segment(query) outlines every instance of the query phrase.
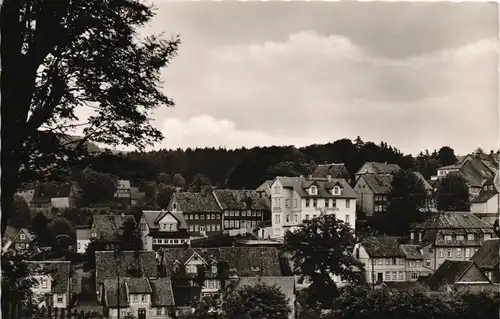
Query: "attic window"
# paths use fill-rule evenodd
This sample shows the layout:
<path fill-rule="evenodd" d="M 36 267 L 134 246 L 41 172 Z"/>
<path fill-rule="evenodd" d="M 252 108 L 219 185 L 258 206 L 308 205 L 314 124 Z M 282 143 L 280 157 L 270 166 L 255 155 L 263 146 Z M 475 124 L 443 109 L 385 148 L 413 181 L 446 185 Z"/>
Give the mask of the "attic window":
<path fill-rule="evenodd" d="M 211 267 L 212 269 L 212 273 L 215 273 L 213 274 L 217 273 L 217 266 L 214 262 L 214 265 L 213 263 Z"/>
<path fill-rule="evenodd" d="M 317 195 L 317 187 L 313 185 L 313 186 L 310 187 L 310 195 Z"/>
<path fill-rule="evenodd" d="M 175 211 L 177 208 L 177 204 L 175 203 L 173 203 L 173 210 Z"/>
<path fill-rule="evenodd" d="M 340 195 L 340 188 L 339 186 L 335 186 L 333 189 L 333 194 L 336 195 Z"/>
<path fill-rule="evenodd" d="M 261 270 L 260 269 L 259 267 L 251 267 L 251 269 L 253 272 L 257 272 Z"/>

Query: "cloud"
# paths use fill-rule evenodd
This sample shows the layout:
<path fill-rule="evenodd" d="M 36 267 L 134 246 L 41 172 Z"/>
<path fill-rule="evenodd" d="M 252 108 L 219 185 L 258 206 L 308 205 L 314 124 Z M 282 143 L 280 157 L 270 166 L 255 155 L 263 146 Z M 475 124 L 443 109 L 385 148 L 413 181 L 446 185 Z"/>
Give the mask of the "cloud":
<path fill-rule="evenodd" d="M 414 153 L 427 148 L 432 149 L 448 143 L 459 152 L 467 152 L 479 146 L 489 149 L 497 146 L 498 129 L 497 92 L 498 85 L 497 70 L 497 39 L 483 39 L 461 47 L 400 58 L 374 57 L 369 51 L 340 35 L 325 36 L 311 31 L 290 34 L 285 42 L 272 41 L 242 45 L 198 47 L 194 44 L 185 48 L 164 73 L 167 94 L 176 101 L 177 107 L 173 110 L 159 111 L 159 119 L 168 118 L 163 126 L 165 135 L 172 137 L 164 142 L 173 147 L 225 145 L 231 147 L 267 144 L 299 144 L 304 141 L 320 142 L 361 135 L 365 140 L 386 141 L 405 151 Z"/>

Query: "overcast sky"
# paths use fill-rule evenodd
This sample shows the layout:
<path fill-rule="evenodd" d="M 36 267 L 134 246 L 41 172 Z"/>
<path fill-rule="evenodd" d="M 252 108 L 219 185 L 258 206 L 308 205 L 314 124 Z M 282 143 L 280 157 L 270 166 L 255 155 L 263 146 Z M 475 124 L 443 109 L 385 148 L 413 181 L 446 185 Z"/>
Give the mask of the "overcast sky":
<path fill-rule="evenodd" d="M 155 118 L 166 139 L 154 148 L 221 146 L 230 148 L 270 145 L 304 145 L 360 136 L 365 140 L 379 142 L 383 140 L 405 152 L 415 154 L 422 150 L 449 145 L 459 153 L 469 152 L 479 147 L 489 150 L 497 147 L 499 135 L 497 53 L 498 26 L 496 5 L 492 3 L 441 3 L 271 2 L 173 2 L 156 0 L 157 15 L 145 33 L 164 32 L 167 37 L 180 33 L 182 42 L 178 55 L 164 72 L 165 92 L 176 102 L 176 107 L 155 111 Z"/>

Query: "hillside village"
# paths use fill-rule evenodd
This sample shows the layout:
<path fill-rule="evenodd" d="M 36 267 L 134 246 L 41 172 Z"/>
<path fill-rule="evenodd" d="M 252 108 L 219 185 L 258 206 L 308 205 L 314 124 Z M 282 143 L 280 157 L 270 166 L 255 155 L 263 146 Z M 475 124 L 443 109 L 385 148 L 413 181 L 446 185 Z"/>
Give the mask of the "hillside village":
<path fill-rule="evenodd" d="M 163 208 L 143 206 L 147 194 L 130 180 L 117 179 L 111 204 L 81 205 L 82 188 L 77 181 L 56 184 L 43 182 L 26 185 L 17 193 L 28 205 L 33 221 L 29 227 L 9 226 L 2 239 L 2 254 L 29 254 L 30 275 L 37 281 L 32 288 L 38 307 L 52 316 L 87 311 L 98 313 L 107 318 L 175 318 L 180 312 L 189 311 L 200 297 L 217 294 L 229 282 L 238 287 L 263 283 L 278 286 L 288 299 L 291 310 L 289 318 L 297 318 L 297 295 L 311 284 L 311 278 L 295 271 L 291 256 L 281 250 L 287 239 L 287 233 L 299 233 L 305 224 L 329 215 L 351 229 L 356 241 L 346 249 L 359 263 L 354 272 L 374 289 L 407 289 L 418 286 L 428 292 L 445 294 L 457 291 L 497 291 L 500 283 L 498 226 L 499 192 L 493 181 L 499 165 L 495 155 L 474 154 L 459 158 L 455 164 L 438 168 L 432 178 L 426 179 L 421 172 L 402 169 L 398 164 L 382 162 L 366 162 L 356 172 L 349 172 L 345 163 L 320 164 L 309 174 L 293 176 L 275 176 L 254 189 L 231 189 L 201 184 L 197 188 L 175 187 Z M 388 234 L 376 229 L 378 218 L 387 218 L 394 196 L 393 182 L 400 173 L 414 181 L 424 190 L 425 198 L 417 208 L 423 219 L 405 225 L 390 219 L 384 221 L 403 228 L 404 235 Z M 459 178 L 467 184 L 469 210 L 447 210 L 440 208 L 440 188 L 451 176 Z M 333 279 L 337 287 L 348 286 L 351 282 L 340 274 L 334 274 Z M 86 208 L 82 218 L 74 218 L 69 214 L 78 214 Z M 45 234 L 52 233 L 53 240 L 49 239 Z M 400 210 L 399 215 L 411 213 Z"/>

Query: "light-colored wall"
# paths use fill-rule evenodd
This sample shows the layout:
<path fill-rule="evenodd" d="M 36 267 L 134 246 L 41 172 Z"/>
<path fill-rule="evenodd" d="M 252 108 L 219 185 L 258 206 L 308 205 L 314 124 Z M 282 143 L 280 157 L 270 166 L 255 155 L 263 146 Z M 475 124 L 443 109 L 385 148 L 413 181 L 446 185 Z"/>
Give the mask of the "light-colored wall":
<path fill-rule="evenodd" d="M 159 307 L 147 306 L 146 309 L 146 318 L 161 319 L 170 319 L 169 312 L 167 307 Z M 121 315 L 122 313 L 121 318 L 125 318 L 123 317 L 128 313 L 129 313 L 133 314 L 136 319 L 138 316 L 138 308 L 133 307 L 129 307 L 125 309 L 120 309 Z M 108 318 L 113 319 L 118 318 L 117 313 L 118 310 L 115 308 L 109 308 L 109 314 Z M 160 312 L 157 311 L 160 309 Z"/>
<path fill-rule="evenodd" d="M 144 216 L 142 216 L 140 221 L 139 224 L 139 231 L 141 235 L 141 239 L 143 244 L 143 248 L 146 250 L 151 251 L 153 250 L 152 245 L 153 240 L 152 240 L 151 236 L 148 235 L 150 230 L 148 225 Z M 141 225 L 144 225 L 144 230 L 141 229 Z"/>
<path fill-rule="evenodd" d="M 169 214 L 167 214 L 158 222 L 160 230 L 161 231 L 177 231 L 177 226 L 178 222 L 173 215 Z M 173 227 L 173 229 L 169 228 L 172 227 Z"/>
<path fill-rule="evenodd" d="M 82 254 L 84 254 L 85 253 L 87 248 L 90 243 L 90 239 L 78 239 L 77 242 L 77 253 Z"/>
<path fill-rule="evenodd" d="M 51 206 L 57 208 L 66 208 L 70 207 L 70 198 L 68 197 L 59 197 L 55 198 L 51 198 Z"/>
<path fill-rule="evenodd" d="M 498 212 L 498 194 L 496 194 L 485 203 L 471 203 L 471 212 L 474 213 L 490 213 L 496 215 Z"/>
<path fill-rule="evenodd" d="M 53 294 L 53 307 L 58 308 L 67 308 L 68 305 L 70 301 L 69 298 L 69 293 L 65 293 L 63 294 Z M 62 297 L 61 302 L 59 302 L 59 297 Z"/>
<path fill-rule="evenodd" d="M 357 194 L 357 206 L 361 207 L 364 213 L 365 211 L 366 216 L 373 216 L 374 210 L 374 193 L 368 185 L 362 175 L 357 180 L 354 189 Z"/>

